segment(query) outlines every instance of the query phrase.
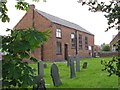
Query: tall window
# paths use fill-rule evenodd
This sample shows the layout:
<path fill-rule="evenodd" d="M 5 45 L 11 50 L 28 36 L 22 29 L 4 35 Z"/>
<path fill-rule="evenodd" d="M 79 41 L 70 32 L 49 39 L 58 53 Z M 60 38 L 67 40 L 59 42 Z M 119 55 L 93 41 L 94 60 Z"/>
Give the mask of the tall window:
<path fill-rule="evenodd" d="M 57 42 L 56 45 L 57 43 L 56 52 L 57 55 L 61 55 L 62 53 L 61 42 Z"/>
<path fill-rule="evenodd" d="M 79 34 L 79 49 L 82 49 L 82 36 L 83 35 Z"/>
<path fill-rule="evenodd" d="M 61 38 L 62 37 L 62 33 L 60 28 L 57 28 L 56 31 L 56 36 L 57 38 Z"/>
<path fill-rule="evenodd" d="M 85 36 L 85 50 L 88 50 L 88 38 L 89 37 Z"/>
<path fill-rule="evenodd" d="M 75 48 L 75 33 L 71 33 L 71 40 L 72 48 Z"/>

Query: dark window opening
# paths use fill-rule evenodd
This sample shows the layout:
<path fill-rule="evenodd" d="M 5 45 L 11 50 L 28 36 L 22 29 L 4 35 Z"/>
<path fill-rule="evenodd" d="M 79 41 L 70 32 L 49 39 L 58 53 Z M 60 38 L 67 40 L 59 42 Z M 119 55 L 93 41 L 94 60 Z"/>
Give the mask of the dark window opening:
<path fill-rule="evenodd" d="M 82 36 L 83 35 L 79 34 L 79 49 L 82 49 Z"/>
<path fill-rule="evenodd" d="M 62 53 L 62 51 L 61 42 L 57 42 L 56 53 L 57 55 L 61 55 Z"/>
<path fill-rule="evenodd" d="M 85 50 L 88 50 L 88 38 L 89 37 L 85 36 Z"/>
<path fill-rule="evenodd" d="M 72 48 L 75 48 L 75 33 L 71 33 L 71 42 Z"/>

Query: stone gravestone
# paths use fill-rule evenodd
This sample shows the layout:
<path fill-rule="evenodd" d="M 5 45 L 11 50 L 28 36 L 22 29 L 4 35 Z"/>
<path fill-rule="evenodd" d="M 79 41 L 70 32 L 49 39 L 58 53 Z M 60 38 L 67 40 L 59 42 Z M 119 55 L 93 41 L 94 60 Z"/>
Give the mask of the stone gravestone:
<path fill-rule="evenodd" d="M 37 78 L 39 81 L 38 83 L 37 81 L 37 86 L 33 86 L 33 89 L 31 90 L 46 90 L 45 83 L 44 79 L 41 78 L 40 80 L 37 76 Z"/>
<path fill-rule="evenodd" d="M 76 72 L 80 72 L 80 59 L 78 55 L 76 55 Z"/>
<path fill-rule="evenodd" d="M 40 77 L 41 78 L 45 77 L 44 76 L 44 66 L 43 61 L 40 61 L 38 64 L 38 74 Z"/>
<path fill-rule="evenodd" d="M 45 82 L 43 78 L 44 76 L 44 66 L 43 61 L 39 61 L 41 62 L 38 62 L 38 77 L 36 79 L 37 86 L 32 88 L 34 89 L 32 90 L 46 90 L 45 86 Z"/>
<path fill-rule="evenodd" d="M 51 75 L 53 82 L 54 86 L 58 86 L 62 84 L 60 79 L 59 72 L 57 65 L 53 63 L 51 66 Z"/>
<path fill-rule="evenodd" d="M 81 68 L 86 69 L 87 67 L 87 62 L 84 62 L 83 65 L 83 67 Z"/>
<path fill-rule="evenodd" d="M 75 78 L 76 77 L 75 73 L 74 64 L 74 58 L 72 57 L 68 58 L 70 59 L 70 78 Z"/>
<path fill-rule="evenodd" d="M 47 64 L 44 64 L 44 68 L 47 68 Z"/>
<path fill-rule="evenodd" d="M 68 68 L 70 65 L 70 61 L 69 57 L 70 59 L 70 55 L 67 60 L 67 64 Z"/>
<path fill-rule="evenodd" d="M 42 61 L 39 61 L 38 64 L 38 75 L 36 79 L 36 83 L 39 84 L 41 79 L 43 79 L 44 75 L 44 66 Z"/>

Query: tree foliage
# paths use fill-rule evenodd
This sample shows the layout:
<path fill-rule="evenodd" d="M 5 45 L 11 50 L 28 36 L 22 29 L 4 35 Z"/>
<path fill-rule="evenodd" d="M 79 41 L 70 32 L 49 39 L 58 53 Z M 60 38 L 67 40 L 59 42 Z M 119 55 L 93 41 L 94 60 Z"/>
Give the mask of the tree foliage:
<path fill-rule="evenodd" d="M 31 29 L 21 30 L 11 30 L 11 35 L 9 36 L 3 36 L 2 39 L 2 52 L 6 53 L 5 54 L 3 58 L 2 65 L 3 70 L 2 71 L 3 76 L 2 80 L 3 84 L 3 87 L 9 87 L 7 88 L 16 87 L 24 87 L 31 86 L 35 84 L 36 75 L 35 74 L 35 70 L 29 66 L 30 65 L 26 62 L 23 62 L 24 58 L 25 59 L 29 60 L 35 62 L 39 61 L 35 58 L 31 56 L 31 52 L 36 48 L 40 48 L 40 44 L 47 41 L 48 40 L 49 32 L 50 34 L 49 30 L 45 32 L 40 32 L 34 29 L 30 28 Z"/>
<path fill-rule="evenodd" d="M 47 31 L 41 32 L 38 31 L 34 28 L 30 28 L 26 29 L 19 29 L 13 30 L 9 29 L 6 31 L 11 31 L 11 34 L 7 36 L 2 36 L 2 48 L 0 46 L 0 50 L 2 49 L 2 53 L 6 54 L 3 56 L 2 63 L 2 78 L 0 77 L 1 81 L 2 79 L 2 84 L 3 88 L 10 88 L 21 87 L 25 87 L 32 86 L 36 84 L 36 80 L 35 69 L 30 66 L 27 62 L 23 62 L 24 59 L 26 59 L 34 62 L 38 62 L 38 60 L 34 57 L 31 56 L 31 52 L 36 48 L 40 48 L 41 44 L 47 41 L 50 34 L 50 30 L 45 30 Z M 10 22 L 10 19 L 8 15 L 7 14 L 8 10 L 6 6 L 7 2 L 7 0 L 1 0 L 0 3 L 0 20 L 3 22 Z M 16 0 L 17 2 L 15 6 L 18 10 L 28 10 L 29 4 L 23 0 Z M 35 1 L 37 0 L 32 0 Z"/>
<path fill-rule="evenodd" d="M 82 5 L 86 5 L 89 6 L 89 10 L 92 12 L 103 12 L 105 17 L 107 18 L 108 22 L 107 21 L 108 27 L 106 30 L 107 31 L 110 29 L 115 27 L 117 31 L 118 30 L 119 32 L 120 28 L 120 0 L 110 0 L 109 3 L 105 3 L 105 1 L 103 2 L 99 2 L 96 0 L 79 0 L 78 3 L 79 1 Z M 120 47 L 120 41 L 119 39 L 116 45 L 118 52 L 118 57 L 115 58 L 114 56 L 113 59 L 107 62 L 102 60 L 102 64 L 106 67 L 105 68 L 104 70 L 108 71 L 110 73 L 109 77 L 110 76 L 113 74 L 116 74 L 119 78 L 120 76 L 120 58 L 119 53 L 120 55 L 120 49 L 119 51 Z M 115 66 L 113 65 L 116 64 Z"/>
<path fill-rule="evenodd" d="M 101 60 L 101 64 L 104 65 L 104 69 L 101 70 L 109 72 L 109 75 L 107 76 L 112 76 L 110 75 L 114 74 L 120 77 L 120 70 L 119 63 L 120 57 L 113 57 L 112 60 L 109 61 Z"/>
<path fill-rule="evenodd" d="M 103 46 L 102 44 L 102 51 L 110 51 L 110 46 L 108 44 L 104 44 Z"/>
<path fill-rule="evenodd" d="M 10 20 L 9 16 L 7 15 L 8 9 L 6 5 L 7 4 L 7 0 L 0 0 L 0 18 L 2 22 L 9 22 Z M 25 0 L 14 0 L 17 1 L 16 5 L 15 6 L 18 10 L 22 10 L 27 11 L 29 7 L 29 3 L 25 2 Z M 41 0 L 32 0 L 33 1 L 37 2 Z M 46 0 L 42 0 L 44 2 L 46 2 Z"/>
<path fill-rule="evenodd" d="M 105 30 L 107 31 L 112 28 L 115 27 L 118 31 L 120 29 L 120 25 L 119 27 L 120 21 L 120 3 L 119 5 L 120 1 L 118 0 L 112 0 L 108 2 L 110 3 L 100 2 L 96 1 L 98 0 L 80 0 L 78 1 L 82 3 L 82 5 L 88 5 L 89 6 L 89 10 L 92 12 L 103 12 L 105 17 L 107 18 L 108 22 L 108 28 Z"/>

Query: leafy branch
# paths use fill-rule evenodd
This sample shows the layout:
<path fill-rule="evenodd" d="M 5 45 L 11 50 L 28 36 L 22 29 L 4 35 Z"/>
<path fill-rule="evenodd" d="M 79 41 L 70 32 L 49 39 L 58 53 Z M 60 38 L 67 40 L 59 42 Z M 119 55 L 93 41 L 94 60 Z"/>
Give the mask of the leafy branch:
<path fill-rule="evenodd" d="M 23 62 L 23 60 L 29 60 L 33 62 L 38 62 L 38 60 L 34 57 L 32 57 L 31 52 L 36 48 L 40 48 L 40 44 L 41 44 L 47 41 L 50 34 L 50 30 L 48 30 L 44 32 L 40 32 L 32 28 L 28 28 L 30 29 L 24 29 L 14 30 L 14 31 L 9 29 L 8 31 L 11 31 L 11 35 L 7 36 L 2 36 L 2 52 L 6 53 L 5 54 L 3 57 L 2 64 L 2 76 L 3 88 L 8 88 L 21 87 L 25 87 L 32 86 L 36 84 L 36 78 L 35 69 L 31 68 L 27 62 Z"/>
<path fill-rule="evenodd" d="M 120 7 L 118 3 L 120 3 L 120 2 L 117 2 L 117 0 L 112 1 L 114 0 L 111 1 L 107 4 L 104 2 L 97 3 L 99 2 L 92 0 L 88 1 L 80 0 L 82 1 L 79 0 L 80 3 L 81 1 L 82 5 L 86 5 L 89 6 L 89 11 L 94 12 L 102 12 L 106 14 L 104 15 L 107 19 L 108 21 L 108 25 L 109 25 L 107 29 L 105 30 L 107 31 L 112 28 L 115 27 L 118 31 L 120 29 L 120 25 L 119 27 L 120 21 Z"/>
<path fill-rule="evenodd" d="M 2 22 L 10 22 L 10 19 L 8 15 L 7 16 L 8 9 L 6 5 L 7 4 L 7 0 L 1 0 L 0 3 L 0 18 Z M 27 11 L 29 7 L 29 3 L 28 3 L 23 0 L 14 0 L 17 1 L 16 6 L 15 4 L 16 9 L 21 10 Z M 31 1 L 37 2 L 41 1 L 39 0 L 33 0 Z M 46 2 L 46 0 L 43 0 L 43 2 Z"/>

